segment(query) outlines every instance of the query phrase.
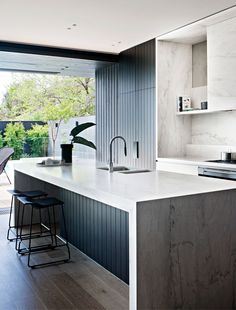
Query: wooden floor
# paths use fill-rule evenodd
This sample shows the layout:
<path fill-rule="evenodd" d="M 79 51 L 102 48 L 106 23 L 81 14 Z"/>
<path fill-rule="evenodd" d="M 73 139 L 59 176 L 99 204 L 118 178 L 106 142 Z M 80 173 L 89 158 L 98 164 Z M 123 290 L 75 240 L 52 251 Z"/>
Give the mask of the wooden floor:
<path fill-rule="evenodd" d="M 12 310 L 16 309 L 20 310 L 45 309 L 103 309 L 116 310 L 128 309 L 128 286 L 105 270 L 76 249 L 72 248 L 72 260 L 70 263 L 31 270 L 27 266 L 27 257 L 18 255 L 14 249 L 14 244 L 7 241 L 6 235 L 8 215 L 0 215 L 0 247 L 1 251 L 0 260 L 0 309 L 7 310 Z"/>

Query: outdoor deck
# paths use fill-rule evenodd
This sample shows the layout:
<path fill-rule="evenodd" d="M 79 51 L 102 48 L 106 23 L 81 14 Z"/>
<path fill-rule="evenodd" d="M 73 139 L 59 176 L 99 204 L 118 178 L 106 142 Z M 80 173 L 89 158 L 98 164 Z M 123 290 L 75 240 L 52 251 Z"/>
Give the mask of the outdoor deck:
<path fill-rule="evenodd" d="M 13 188 L 13 184 L 9 184 L 9 182 L 5 174 L 4 173 L 0 175 L 0 214 L 6 213 L 10 206 L 11 196 L 7 191 L 8 189 L 12 189 Z M 10 165 L 8 165 L 7 170 L 8 173 L 12 182 L 13 182 L 13 170 L 10 163 Z"/>

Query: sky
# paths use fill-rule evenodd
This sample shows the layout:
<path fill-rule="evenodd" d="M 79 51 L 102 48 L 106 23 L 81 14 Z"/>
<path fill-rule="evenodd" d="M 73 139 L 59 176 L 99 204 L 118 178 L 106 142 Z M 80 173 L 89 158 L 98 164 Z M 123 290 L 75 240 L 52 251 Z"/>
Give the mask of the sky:
<path fill-rule="evenodd" d="M 13 78 L 13 76 L 11 72 L 6 72 L 0 71 L 0 102 L 1 104 L 4 95 L 6 91 L 7 87 L 11 82 Z"/>

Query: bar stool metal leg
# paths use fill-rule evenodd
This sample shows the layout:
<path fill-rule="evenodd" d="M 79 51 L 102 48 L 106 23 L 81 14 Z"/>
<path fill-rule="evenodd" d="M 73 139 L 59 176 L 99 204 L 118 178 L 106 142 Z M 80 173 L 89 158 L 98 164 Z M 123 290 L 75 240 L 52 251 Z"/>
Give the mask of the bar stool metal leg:
<path fill-rule="evenodd" d="M 18 242 L 19 230 L 20 214 L 20 209 L 21 205 L 20 201 L 18 201 L 17 214 L 16 230 L 15 246 L 15 250 L 19 249 L 18 248 Z"/>
<path fill-rule="evenodd" d="M 16 246 L 16 250 L 19 251 L 20 249 L 21 244 L 22 240 L 22 236 L 23 226 L 24 214 L 25 206 L 26 205 L 22 204 L 21 220 L 20 230 L 19 234 L 17 231 Z M 21 236 L 20 237 L 20 238 L 17 237 Z M 18 224 L 17 227 L 19 226 Z M 19 240 L 19 244 L 18 242 Z"/>
<path fill-rule="evenodd" d="M 33 218 L 33 209 L 34 209 L 31 205 L 31 217 L 30 224 L 29 239 L 28 254 L 28 267 L 32 267 L 32 265 L 30 265 L 31 251 L 32 236 L 32 232 Z"/>
<path fill-rule="evenodd" d="M 26 197 L 17 197 L 24 207 L 23 206 L 21 217 L 20 230 L 18 239 L 20 240 L 20 244 L 24 244 L 25 248 L 18 247 L 18 253 L 22 255 L 28 254 L 28 267 L 34 268 L 39 267 L 47 266 L 55 264 L 68 262 L 70 259 L 70 251 L 67 232 L 64 210 L 64 206 L 63 202 L 54 197 L 50 197 L 32 200 L 30 200 Z M 33 230 L 34 211 L 38 210 L 40 218 L 41 209 L 46 209 L 48 217 L 48 223 L 49 227 L 41 223 L 43 226 L 47 227 L 46 234 L 40 235 L 38 241 L 39 241 L 35 246 L 32 239 L 35 238 L 35 233 Z M 37 254 L 38 252 L 42 252 L 55 249 L 62 247 L 66 247 L 67 254 L 63 251 L 59 251 L 60 255 L 56 260 L 49 257 L 45 263 L 44 257 L 42 263 L 31 264 L 32 254 Z M 24 217 L 24 209 L 27 205 L 31 207 L 30 220 L 30 226 L 28 234 L 22 234 L 22 230 Z M 61 217 L 64 228 L 64 237 L 60 237 L 57 233 L 55 207 L 58 207 L 61 212 Z M 47 237 L 51 237 L 51 243 L 45 245 L 45 240 L 48 241 Z M 53 216 L 54 227 L 52 227 L 51 215 L 50 214 L 50 208 Z M 55 238 L 55 244 L 53 243 Z M 24 242 L 28 240 L 28 243 Z"/>
<path fill-rule="evenodd" d="M 69 261 L 71 257 L 70 252 L 70 250 L 68 242 L 68 236 L 66 224 L 64 210 L 64 204 L 62 204 L 61 207 L 63 222 L 64 227 L 64 231 L 66 242 L 66 246 L 68 250 L 68 261 Z"/>
<path fill-rule="evenodd" d="M 13 196 L 12 194 L 11 200 L 10 211 L 9 220 L 9 224 L 7 234 L 7 240 L 12 241 L 15 239 L 13 237 L 13 239 L 9 237 L 10 231 L 10 229 L 14 226 L 11 226 L 12 217 L 13 205 Z"/>
<path fill-rule="evenodd" d="M 49 225 L 49 229 L 51 237 L 51 239 L 52 245 L 54 243 L 52 229 L 51 219 L 50 212 L 49 208 L 47 208 L 48 217 Z"/>
<path fill-rule="evenodd" d="M 55 209 L 54 205 L 52 206 L 53 212 L 53 218 L 54 224 L 53 222 L 54 228 L 54 236 L 56 247 L 58 245 L 57 242 L 57 235 L 56 224 Z"/>

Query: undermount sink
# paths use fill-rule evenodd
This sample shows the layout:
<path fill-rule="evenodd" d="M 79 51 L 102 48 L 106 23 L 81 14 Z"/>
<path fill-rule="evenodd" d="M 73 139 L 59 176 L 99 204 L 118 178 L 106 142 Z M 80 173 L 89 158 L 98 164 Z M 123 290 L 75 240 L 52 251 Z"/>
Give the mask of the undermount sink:
<path fill-rule="evenodd" d="M 133 174 L 142 173 L 151 172 L 151 170 L 143 169 L 141 170 L 133 170 L 123 171 L 119 171 L 120 173 L 127 174 Z"/>
<path fill-rule="evenodd" d="M 118 172 L 124 174 L 133 174 L 142 173 L 151 172 L 151 170 L 145 169 L 138 169 L 128 168 L 124 166 L 114 166 L 113 169 L 114 172 Z M 97 169 L 108 171 L 109 171 L 109 167 L 98 167 Z"/>
<path fill-rule="evenodd" d="M 129 168 L 128 168 L 124 166 L 114 166 L 113 169 L 113 171 L 119 171 L 117 172 L 124 171 L 129 171 Z M 104 170 L 108 171 L 109 169 L 109 167 L 100 167 L 97 169 Z"/>

